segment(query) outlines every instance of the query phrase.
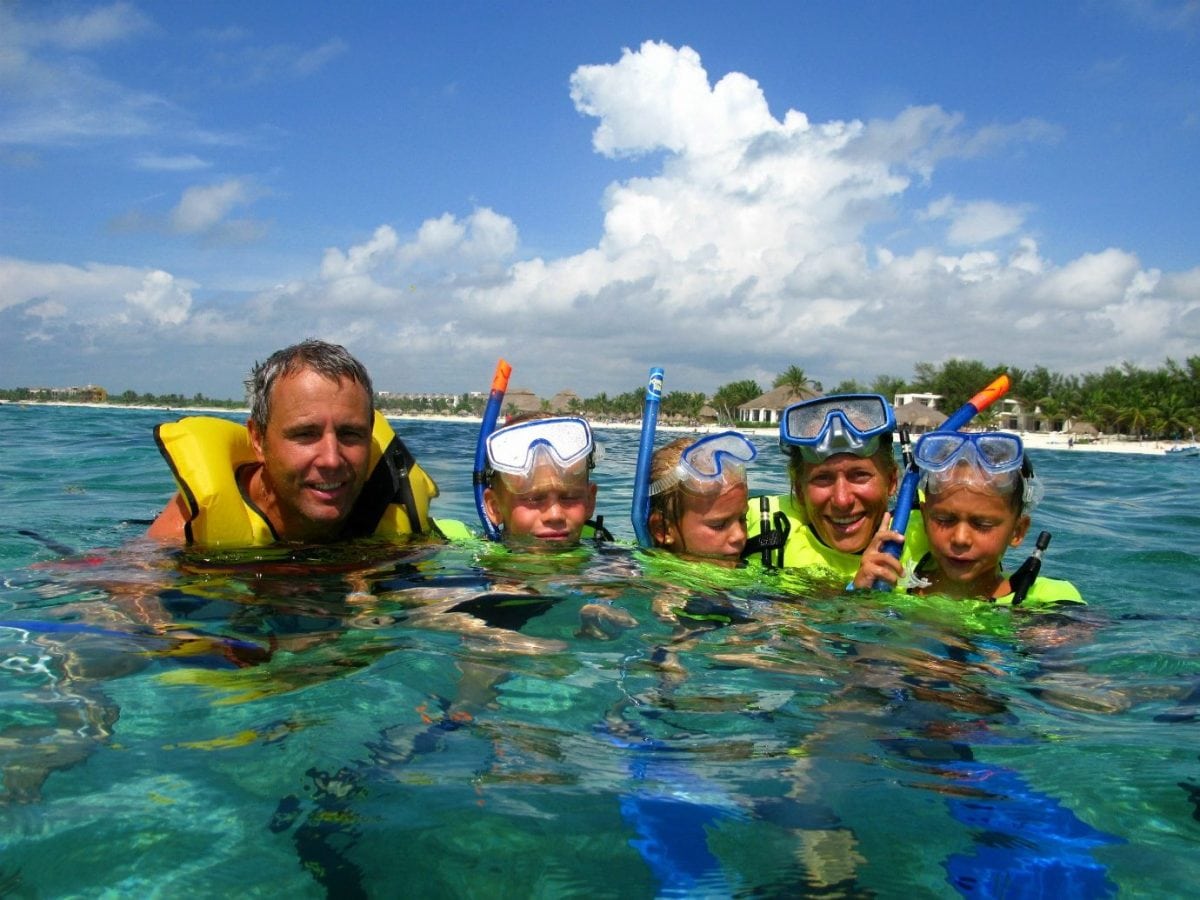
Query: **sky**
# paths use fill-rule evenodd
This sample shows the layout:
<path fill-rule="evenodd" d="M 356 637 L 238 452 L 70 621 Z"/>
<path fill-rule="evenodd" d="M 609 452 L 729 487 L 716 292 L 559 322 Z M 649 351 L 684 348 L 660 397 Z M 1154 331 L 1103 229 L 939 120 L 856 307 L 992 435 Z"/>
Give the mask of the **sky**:
<path fill-rule="evenodd" d="M 100 385 L 110 390 L 240 398 L 248 369 L 276 349 L 311 336 L 343 344 L 366 364 L 380 391 L 487 391 L 499 357 L 514 365 L 513 384 L 547 397 L 567 388 L 584 397 L 637 390 L 653 365 L 665 368 L 665 391 L 705 391 L 748 378 L 765 388 L 793 364 L 825 386 L 913 375 L 915 365 L 958 358 L 1080 375 L 1127 363 L 1152 369 L 1200 353 L 1200 2 L 1196 0 L 1062 0 L 1058 2 L 523 2 L 15 2 L 0 0 L 0 387 Z"/>

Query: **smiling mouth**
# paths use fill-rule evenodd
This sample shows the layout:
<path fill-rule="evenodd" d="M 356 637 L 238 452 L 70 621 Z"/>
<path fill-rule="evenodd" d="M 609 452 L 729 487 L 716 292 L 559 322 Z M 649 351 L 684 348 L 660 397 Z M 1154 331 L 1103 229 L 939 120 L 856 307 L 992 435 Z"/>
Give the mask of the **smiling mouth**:
<path fill-rule="evenodd" d="M 346 489 L 348 482 L 342 481 L 329 482 L 311 483 L 307 486 L 310 491 L 318 494 L 330 496 L 340 494 Z"/>
<path fill-rule="evenodd" d="M 829 517 L 828 521 L 834 528 L 840 531 L 847 531 L 852 530 L 866 518 L 862 515 L 847 517 Z"/>

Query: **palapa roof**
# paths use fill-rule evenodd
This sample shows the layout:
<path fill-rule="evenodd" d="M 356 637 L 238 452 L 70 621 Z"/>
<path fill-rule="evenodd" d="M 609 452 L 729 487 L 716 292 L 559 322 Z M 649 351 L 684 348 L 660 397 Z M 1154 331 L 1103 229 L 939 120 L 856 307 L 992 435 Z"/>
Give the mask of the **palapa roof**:
<path fill-rule="evenodd" d="M 572 400 L 578 406 L 582 401 L 574 391 L 566 389 L 560 391 L 554 395 L 549 404 L 550 410 L 555 413 L 569 413 L 572 409 Z"/>
<path fill-rule="evenodd" d="M 798 395 L 789 387 L 785 385 L 773 389 L 749 401 L 738 406 L 738 410 L 768 409 L 781 410 L 794 403 L 821 395 L 814 392 L 804 392 Z"/>
<path fill-rule="evenodd" d="M 526 388 L 519 388 L 506 392 L 503 403 L 504 410 L 515 409 L 517 413 L 538 412 L 542 409 L 541 400 L 530 390 Z"/>
<path fill-rule="evenodd" d="M 897 424 L 913 428 L 929 429 L 938 427 L 946 421 L 948 416 L 936 409 L 919 402 L 911 402 L 894 407 L 894 413 Z"/>

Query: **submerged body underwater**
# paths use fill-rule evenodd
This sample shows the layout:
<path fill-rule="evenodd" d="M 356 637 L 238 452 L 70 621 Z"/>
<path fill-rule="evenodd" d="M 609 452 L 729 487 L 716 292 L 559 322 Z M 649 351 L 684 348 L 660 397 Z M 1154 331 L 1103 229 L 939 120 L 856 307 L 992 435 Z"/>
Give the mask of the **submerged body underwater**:
<path fill-rule="evenodd" d="M 1048 491 L 1030 530 L 1054 533 L 1042 573 L 1075 582 L 1090 605 L 1040 615 L 983 604 L 845 591 L 805 573 L 718 570 L 634 550 L 629 514 L 637 432 L 595 429 L 605 447 L 597 508 L 619 542 L 552 555 L 512 554 L 491 543 L 364 542 L 312 552 L 207 553 L 156 549 L 139 538 L 174 486 L 149 434 L 163 411 L 0 405 L 3 593 L 0 597 L 0 768 L 3 772 L 0 891 L 17 897 L 156 893 L 195 896 L 589 896 L 1068 896 L 1169 895 L 1200 878 L 1200 755 L 1194 737 L 1200 710 L 1200 617 L 1193 604 L 1200 522 L 1195 503 L 1196 460 L 1030 451 Z M 442 489 L 432 514 L 476 525 L 470 470 L 477 426 L 399 420 L 395 428 Z M 788 477 L 773 434 L 759 434 L 752 495 L 785 492 Z M 587 614 L 594 606 L 620 610 L 620 628 Z M 1006 561 L 1013 569 L 1033 547 L 1030 539 Z"/>

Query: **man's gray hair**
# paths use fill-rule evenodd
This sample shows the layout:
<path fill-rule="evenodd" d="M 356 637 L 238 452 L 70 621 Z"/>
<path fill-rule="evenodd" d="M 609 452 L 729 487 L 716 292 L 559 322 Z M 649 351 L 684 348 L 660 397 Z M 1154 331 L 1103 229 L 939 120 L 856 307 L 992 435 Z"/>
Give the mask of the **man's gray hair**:
<path fill-rule="evenodd" d="M 374 413 L 374 393 L 372 383 L 365 367 L 342 346 L 315 339 L 306 340 L 275 352 L 264 362 L 255 364 L 245 385 L 250 409 L 250 419 L 265 432 L 270 414 L 270 399 L 273 386 L 279 377 L 309 370 L 334 380 L 347 379 L 361 384 L 366 391 L 371 412 Z"/>

